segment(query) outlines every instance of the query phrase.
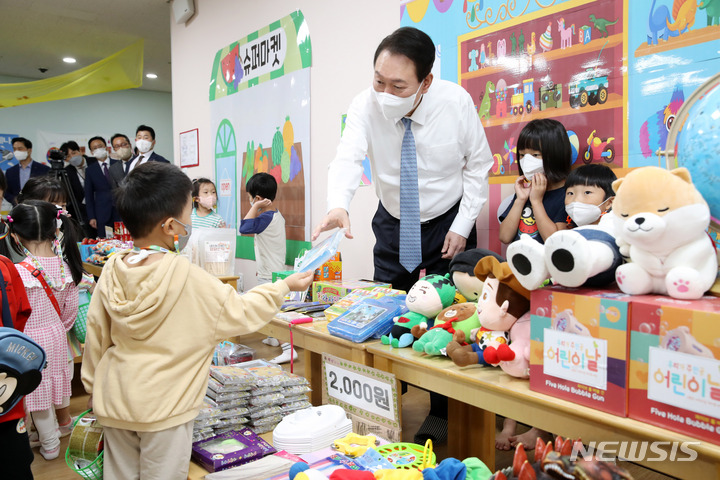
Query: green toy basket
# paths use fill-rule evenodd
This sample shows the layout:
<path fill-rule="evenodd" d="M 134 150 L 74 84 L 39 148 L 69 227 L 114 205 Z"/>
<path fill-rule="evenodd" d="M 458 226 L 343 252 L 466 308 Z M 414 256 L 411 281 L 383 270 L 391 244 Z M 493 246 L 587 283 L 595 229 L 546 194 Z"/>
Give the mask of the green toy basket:
<path fill-rule="evenodd" d="M 104 452 L 100 451 L 99 455 L 95 458 L 91 460 L 76 456 L 71 451 L 71 446 L 69 445 L 66 451 L 65 458 L 67 466 L 73 471 L 85 479 L 90 480 L 103 480 L 103 456 Z M 73 434 L 79 420 L 92 410 L 87 410 L 80 415 L 79 415 L 73 424 Z"/>
<path fill-rule="evenodd" d="M 87 314 L 90 302 L 91 296 L 88 292 L 79 292 L 79 305 L 78 312 L 73 328 L 73 332 L 77 338 L 81 343 L 85 343 Z"/>

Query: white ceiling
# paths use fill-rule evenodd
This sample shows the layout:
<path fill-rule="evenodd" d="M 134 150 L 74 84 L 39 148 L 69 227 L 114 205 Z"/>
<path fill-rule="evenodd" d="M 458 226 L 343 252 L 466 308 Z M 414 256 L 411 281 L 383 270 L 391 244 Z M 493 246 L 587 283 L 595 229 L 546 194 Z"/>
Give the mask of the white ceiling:
<path fill-rule="evenodd" d="M 84 67 L 104 58 L 132 44 L 140 38 L 144 38 L 144 68 L 142 89 L 167 92 L 171 92 L 170 39 L 171 5 L 168 0 L 0 0 L 0 75 L 34 79 L 48 78 Z M 63 63 L 62 58 L 70 55 L 78 60 L 75 64 Z M 158 79 L 145 78 L 144 73 L 157 73 Z M 47 68 L 45 73 L 40 72 L 39 68 Z"/>

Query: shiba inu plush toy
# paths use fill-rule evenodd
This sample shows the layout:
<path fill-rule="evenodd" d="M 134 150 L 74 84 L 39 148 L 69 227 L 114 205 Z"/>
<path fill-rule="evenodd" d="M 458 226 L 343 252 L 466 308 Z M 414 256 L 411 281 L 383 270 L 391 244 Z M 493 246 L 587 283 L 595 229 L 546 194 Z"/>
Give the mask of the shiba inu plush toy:
<path fill-rule="evenodd" d="M 706 232 L 710 221 L 709 207 L 692 183 L 689 171 L 684 168 L 669 170 L 656 167 L 643 167 L 634 170 L 612 184 L 616 194 L 613 208 L 616 219 L 616 239 L 622 253 L 630 261 L 616 269 L 616 280 L 619 287 L 625 293 L 634 295 L 655 293 L 664 294 L 680 299 L 698 299 L 714 284 L 718 269 L 716 253 L 713 242 Z"/>

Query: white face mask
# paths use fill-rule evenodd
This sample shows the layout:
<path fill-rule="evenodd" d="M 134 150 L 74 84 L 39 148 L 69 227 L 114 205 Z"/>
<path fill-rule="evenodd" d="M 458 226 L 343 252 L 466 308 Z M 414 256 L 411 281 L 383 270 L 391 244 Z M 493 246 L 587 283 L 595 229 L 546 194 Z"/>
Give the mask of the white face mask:
<path fill-rule="evenodd" d="M 583 226 L 593 224 L 601 216 L 602 212 L 600 206 L 607 202 L 608 198 L 600 204 L 596 205 L 583 203 L 577 201 L 573 202 L 566 206 L 566 211 L 570 217 L 577 226 Z"/>
<path fill-rule="evenodd" d="M 23 161 L 27 159 L 28 157 L 28 152 L 26 151 L 14 151 L 14 155 L 17 160 L 19 161 Z"/>
<path fill-rule="evenodd" d="M 98 159 L 100 160 L 104 160 L 108 155 L 106 148 L 98 148 L 94 150 L 93 151 L 93 156 Z"/>
<path fill-rule="evenodd" d="M 422 81 L 417 91 L 412 95 L 408 97 L 400 97 L 384 92 L 378 92 L 374 90 L 375 96 L 381 108 L 384 117 L 389 120 L 405 117 L 404 116 L 408 113 L 415 107 L 415 101 L 418 93 L 422 87 Z"/>
<path fill-rule="evenodd" d="M 152 146 L 152 142 L 144 139 L 139 139 L 141 140 L 136 140 L 136 146 L 137 148 L 140 153 L 144 153 L 148 152 L 151 148 Z"/>
<path fill-rule="evenodd" d="M 83 162 L 83 158 L 81 155 L 78 155 L 74 156 L 69 159 L 69 163 L 74 166 L 77 167 L 81 166 Z"/>
<path fill-rule="evenodd" d="M 520 159 L 519 163 L 522 170 L 524 176 L 527 181 L 530 181 L 535 174 L 544 172 L 543 164 L 543 160 L 536 157 L 530 154 L 526 154 Z"/>

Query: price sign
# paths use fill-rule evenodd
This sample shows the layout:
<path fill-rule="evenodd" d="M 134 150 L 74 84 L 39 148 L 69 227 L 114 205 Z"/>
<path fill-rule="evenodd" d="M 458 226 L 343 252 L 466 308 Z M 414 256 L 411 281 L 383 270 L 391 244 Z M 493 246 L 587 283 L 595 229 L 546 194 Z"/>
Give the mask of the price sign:
<path fill-rule="evenodd" d="M 346 361 L 327 354 L 323 354 L 323 399 L 327 398 L 327 403 L 335 404 L 343 407 L 348 413 L 391 429 L 399 429 L 397 384 L 395 375 L 352 362 Z"/>
<path fill-rule="evenodd" d="M 232 191 L 232 181 L 229 179 L 221 179 L 219 183 L 220 187 L 219 196 L 225 197 L 229 197 L 231 195 Z"/>

